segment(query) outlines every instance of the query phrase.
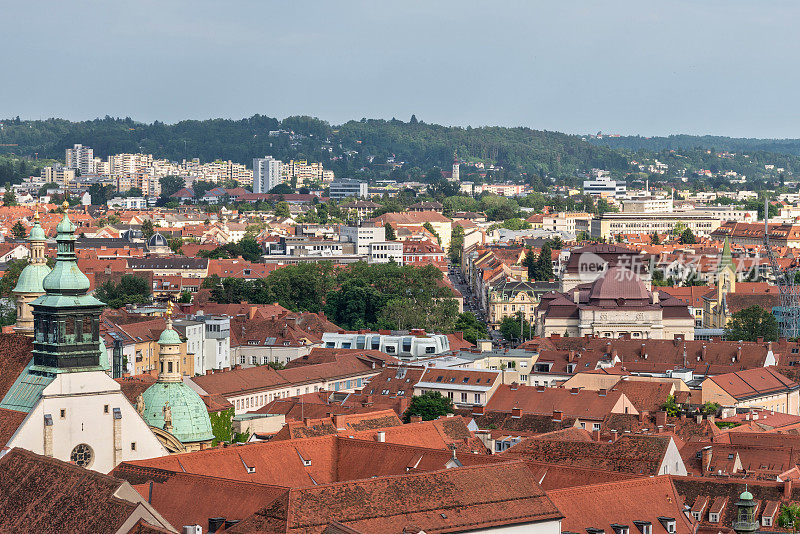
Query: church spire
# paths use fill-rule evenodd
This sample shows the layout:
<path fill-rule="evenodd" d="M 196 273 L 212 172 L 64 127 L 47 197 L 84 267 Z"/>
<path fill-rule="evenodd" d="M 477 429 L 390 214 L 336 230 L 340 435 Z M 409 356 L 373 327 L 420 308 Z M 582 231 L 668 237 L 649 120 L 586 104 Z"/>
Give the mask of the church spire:
<path fill-rule="evenodd" d="M 75 225 L 71 222 L 66 209 L 63 218 L 57 227 L 57 252 L 55 268 L 42 280 L 44 294 L 31 303 L 34 320 L 34 368 L 37 372 L 52 373 L 101 370 L 99 329 L 100 317 L 104 304 L 94 297 L 87 294 L 90 286 L 88 278 L 78 268 L 75 252 Z"/>

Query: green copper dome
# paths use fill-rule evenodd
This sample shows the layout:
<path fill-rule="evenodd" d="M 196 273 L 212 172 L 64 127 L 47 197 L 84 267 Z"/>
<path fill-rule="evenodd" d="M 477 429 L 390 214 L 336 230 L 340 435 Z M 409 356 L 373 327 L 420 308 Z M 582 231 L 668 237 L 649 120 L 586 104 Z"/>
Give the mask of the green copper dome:
<path fill-rule="evenodd" d="M 179 335 L 175 330 L 171 328 L 167 328 L 162 332 L 158 341 L 158 345 L 179 345 L 182 343 L 181 339 Z"/>
<path fill-rule="evenodd" d="M 145 407 L 143 417 L 150 426 L 164 429 L 164 405 L 169 402 L 172 418 L 172 427 L 171 434 L 183 443 L 206 441 L 212 440 L 213 436 L 210 419 L 204 402 L 196 392 L 182 382 L 157 382 L 148 388 L 142 395 Z"/>
<path fill-rule="evenodd" d="M 37 221 L 35 225 L 31 229 L 28 239 L 30 241 L 46 241 L 46 236 L 44 231 Z"/>
<path fill-rule="evenodd" d="M 747 490 L 744 491 L 744 492 L 740 494 L 740 500 L 753 500 L 753 495 Z"/>
<path fill-rule="evenodd" d="M 77 228 L 70 220 L 67 213 L 65 211 L 64 216 L 58 225 L 56 229 L 59 234 L 68 234 L 74 238 L 74 233 Z"/>
<path fill-rule="evenodd" d="M 43 286 L 48 294 L 74 295 L 85 293 L 91 287 L 88 278 L 78 269 L 74 247 L 74 232 L 76 228 L 69 219 L 67 212 L 57 227 L 58 232 L 57 241 L 57 261 L 55 266 L 43 281 Z"/>
<path fill-rule="evenodd" d="M 18 281 L 13 291 L 15 293 L 44 293 L 43 280 L 52 270 L 45 264 L 28 264 L 20 274 Z"/>

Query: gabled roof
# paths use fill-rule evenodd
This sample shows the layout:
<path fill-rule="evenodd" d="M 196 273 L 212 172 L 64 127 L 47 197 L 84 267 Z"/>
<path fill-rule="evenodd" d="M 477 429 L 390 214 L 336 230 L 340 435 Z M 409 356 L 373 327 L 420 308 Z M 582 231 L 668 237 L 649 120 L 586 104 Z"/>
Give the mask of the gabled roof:
<path fill-rule="evenodd" d="M 119 496 L 118 490 L 125 482 L 116 478 L 15 447 L 0 459 L 0 532 L 117 532 L 139 509 L 149 516 L 145 500 Z"/>
<path fill-rule="evenodd" d="M 221 447 L 206 450 L 122 463 L 115 468 L 114 475 L 138 484 L 161 471 L 194 473 L 228 479 L 292 487 L 300 487 L 379 476 L 402 474 L 411 470 L 432 471 L 444 468 L 454 454 L 450 449 L 436 449 L 338 436 L 330 435 L 310 438 L 257 442 L 239 446 Z M 462 465 L 471 465 L 505 461 L 507 458 L 465 453 L 457 456 Z"/>
<path fill-rule="evenodd" d="M 534 476 L 523 463 L 514 463 L 455 468 L 436 472 L 386 477 L 290 490 L 287 497 L 275 500 L 257 513 L 230 529 L 230 533 L 260 531 L 305 534 L 322 533 L 332 520 L 361 532 L 402 532 L 407 527 L 432 532 L 443 533 L 558 520 L 562 515 L 535 481 Z"/>
<path fill-rule="evenodd" d="M 635 521 L 646 521 L 652 524 L 652 533 L 662 534 L 669 532 L 659 519 L 670 518 L 675 521 L 675 528 L 672 532 L 679 534 L 694 534 L 693 524 L 686 517 L 679 494 L 668 476 L 653 477 L 560 489 L 549 491 L 548 495 L 556 506 L 565 516 L 561 523 L 562 532 L 570 532 L 581 533 L 593 528 L 599 529 L 607 533 L 616 532 L 614 526 L 623 525 L 629 527 L 629 532 L 636 532 Z"/>
<path fill-rule="evenodd" d="M 743 400 L 797 390 L 800 386 L 779 373 L 771 367 L 762 367 L 718 375 L 706 379 L 717 385 L 736 400 Z"/>
<path fill-rule="evenodd" d="M 671 437 L 655 436 L 640 436 L 626 435 L 613 442 L 553 440 L 543 436 L 536 438 L 529 438 L 500 454 L 541 462 L 593 468 L 642 475 L 657 475 L 671 441 Z"/>

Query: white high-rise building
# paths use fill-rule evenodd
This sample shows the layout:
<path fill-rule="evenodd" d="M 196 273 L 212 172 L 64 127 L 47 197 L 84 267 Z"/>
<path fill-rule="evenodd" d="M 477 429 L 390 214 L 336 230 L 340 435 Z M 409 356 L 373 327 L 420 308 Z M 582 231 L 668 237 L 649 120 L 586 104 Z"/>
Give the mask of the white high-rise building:
<path fill-rule="evenodd" d="M 76 143 L 72 149 L 66 149 L 65 154 L 66 168 L 73 169 L 79 170 L 81 175 L 85 175 L 94 174 L 94 160 L 93 149 Z"/>
<path fill-rule="evenodd" d="M 458 161 L 453 162 L 452 173 L 452 181 L 457 182 L 460 180 L 460 165 Z"/>
<path fill-rule="evenodd" d="M 253 158 L 253 191 L 256 193 L 267 193 L 274 187 L 283 182 L 283 162 L 267 155 L 265 158 Z"/>

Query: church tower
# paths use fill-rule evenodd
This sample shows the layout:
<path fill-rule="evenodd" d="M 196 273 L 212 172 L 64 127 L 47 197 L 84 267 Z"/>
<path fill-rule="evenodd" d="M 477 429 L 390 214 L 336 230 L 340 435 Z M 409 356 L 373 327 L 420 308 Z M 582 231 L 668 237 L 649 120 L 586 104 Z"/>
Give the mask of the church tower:
<path fill-rule="evenodd" d="M 736 288 L 736 269 L 732 257 L 730 244 L 727 236 L 724 241 L 723 248 L 718 268 L 717 283 L 717 302 L 720 304 L 728 293 L 735 292 Z"/>
<path fill-rule="evenodd" d="M 45 255 L 46 236 L 40 224 L 40 217 L 37 209 L 34 215 L 34 224 L 27 239 L 30 243 L 30 256 L 29 263 L 20 274 L 18 281 L 13 291 L 16 300 L 17 314 L 17 320 L 14 328 L 14 332 L 33 337 L 34 325 L 31 302 L 44 294 L 43 280 L 50 272 Z"/>
<path fill-rule="evenodd" d="M 162 443 L 171 452 L 180 452 L 198 450 L 210 445 L 214 437 L 208 412 L 204 402 L 196 392 L 184 383 L 181 367 L 182 351 L 182 341 L 179 334 L 174 330 L 172 320 L 172 302 L 168 303 L 166 327 L 159 339 L 159 373 L 157 382 L 148 388 L 137 401 L 137 406 L 145 420 Z"/>
<path fill-rule="evenodd" d="M 45 293 L 32 302 L 34 329 L 32 359 L 0 402 L 0 408 L 17 410 L 28 414 L 5 445 L 9 448 L 19 447 L 107 474 L 121 462 L 161 456 L 168 452 L 141 416 L 124 396 L 120 384 L 107 374 L 108 358 L 99 331 L 100 317 L 104 304 L 89 294 L 89 280 L 78 268 L 75 255 L 75 227 L 69 219 L 65 206 L 64 216 L 58 227 L 56 266 L 41 281 Z"/>
<path fill-rule="evenodd" d="M 75 226 L 70 220 L 65 206 L 64 217 L 57 227 L 57 254 L 55 267 L 41 282 L 46 293 L 32 302 L 35 335 L 33 352 L 34 372 L 55 373 L 91 370 L 103 370 L 101 363 L 99 327 L 100 317 L 104 304 L 93 296 L 87 294 L 90 287 L 89 279 L 78 268 L 75 250 Z"/>

